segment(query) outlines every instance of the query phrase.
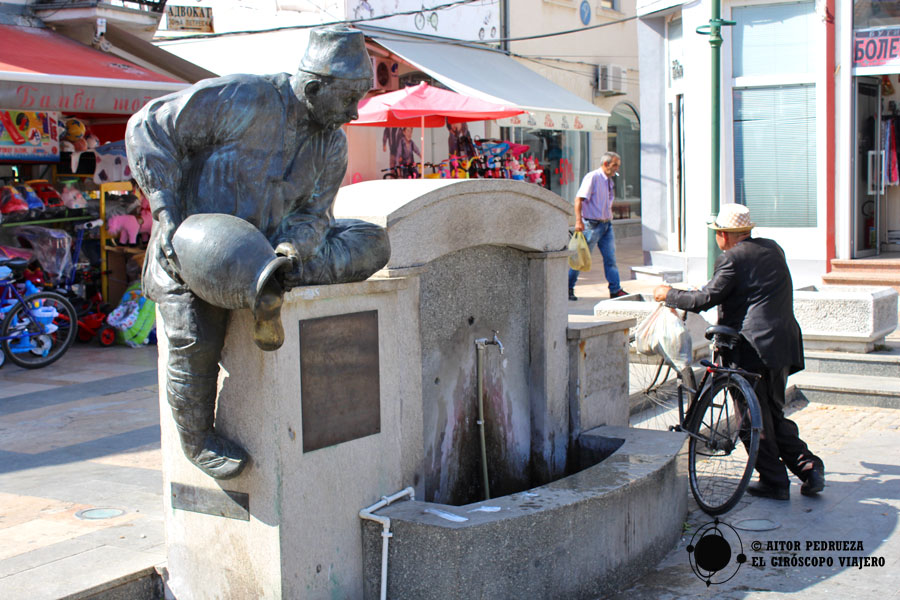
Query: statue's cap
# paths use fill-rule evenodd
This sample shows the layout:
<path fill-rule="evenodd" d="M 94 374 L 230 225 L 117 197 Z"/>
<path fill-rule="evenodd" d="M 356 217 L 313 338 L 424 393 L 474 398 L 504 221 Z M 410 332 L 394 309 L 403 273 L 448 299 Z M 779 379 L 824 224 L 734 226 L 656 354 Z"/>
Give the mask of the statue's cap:
<path fill-rule="evenodd" d="M 342 79 L 373 79 L 373 72 L 370 59 L 365 47 L 365 38 L 361 31 L 342 26 L 332 26 L 313 29 L 310 33 L 307 49 L 299 67 L 300 71 Z"/>

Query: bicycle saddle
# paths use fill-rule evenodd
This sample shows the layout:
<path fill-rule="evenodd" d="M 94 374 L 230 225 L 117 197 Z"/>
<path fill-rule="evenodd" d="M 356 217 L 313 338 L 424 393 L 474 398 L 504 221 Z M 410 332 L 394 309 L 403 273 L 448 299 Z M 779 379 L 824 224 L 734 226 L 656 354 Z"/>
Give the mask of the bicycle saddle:
<path fill-rule="evenodd" d="M 706 329 L 705 334 L 706 339 L 711 340 L 715 338 L 718 345 L 729 348 L 734 348 L 741 334 L 736 330 L 730 327 L 722 325 L 712 325 Z"/>

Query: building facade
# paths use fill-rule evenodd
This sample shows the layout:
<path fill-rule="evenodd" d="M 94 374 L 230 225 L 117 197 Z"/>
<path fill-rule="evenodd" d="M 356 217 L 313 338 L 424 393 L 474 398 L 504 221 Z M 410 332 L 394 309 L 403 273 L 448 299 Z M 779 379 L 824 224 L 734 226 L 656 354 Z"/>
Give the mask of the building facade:
<path fill-rule="evenodd" d="M 839 0 L 784 2 L 741 0 L 721 3 L 721 17 L 735 23 L 722 29 L 719 169 L 721 202 L 746 203 L 758 227 L 754 234 L 774 239 L 785 249 L 796 285 L 819 284 L 834 258 L 854 260 L 900 250 L 900 195 L 893 119 L 897 103 L 894 97 L 900 63 L 889 54 L 900 42 L 894 36 L 900 17 L 894 2 Z M 642 89 L 643 243 L 646 263 L 685 271 L 691 282 L 702 282 L 707 276 L 707 220 L 710 215 L 712 149 L 711 50 L 708 36 L 702 34 L 711 19 L 711 0 L 689 3 L 660 0 L 638 2 Z"/>

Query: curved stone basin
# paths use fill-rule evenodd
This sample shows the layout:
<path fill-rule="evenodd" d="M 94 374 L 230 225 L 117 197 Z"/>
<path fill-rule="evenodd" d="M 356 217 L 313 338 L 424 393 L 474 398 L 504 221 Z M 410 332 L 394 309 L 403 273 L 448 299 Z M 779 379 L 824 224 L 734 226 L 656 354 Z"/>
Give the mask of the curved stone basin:
<path fill-rule="evenodd" d="M 394 503 L 377 513 L 391 519 L 388 571 L 388 598 L 537 598 L 541 597 L 598 598 L 639 577 L 669 551 L 679 537 L 687 510 L 686 434 L 604 426 L 588 431 L 579 438 L 582 459 L 589 462 L 608 454 L 601 462 L 560 480 L 527 491 L 461 506 L 414 501 Z M 381 566 L 381 526 L 365 520 L 363 539 L 365 598 L 378 598 Z"/>

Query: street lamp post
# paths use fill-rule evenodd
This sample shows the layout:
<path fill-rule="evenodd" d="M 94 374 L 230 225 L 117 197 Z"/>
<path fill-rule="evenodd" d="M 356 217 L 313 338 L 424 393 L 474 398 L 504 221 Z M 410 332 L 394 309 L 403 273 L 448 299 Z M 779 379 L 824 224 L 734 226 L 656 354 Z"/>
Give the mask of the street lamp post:
<path fill-rule="evenodd" d="M 721 26 L 735 26 L 735 22 L 721 19 L 721 0 L 711 0 L 711 17 L 708 25 L 704 25 L 697 28 L 697 33 L 709 36 L 709 41 L 711 48 L 711 171 L 710 222 L 715 219 L 720 207 L 720 124 L 721 89 L 721 47 L 722 43 Z M 707 267 L 708 277 L 712 277 L 715 260 L 719 253 L 714 231 L 709 229 L 708 234 Z"/>

